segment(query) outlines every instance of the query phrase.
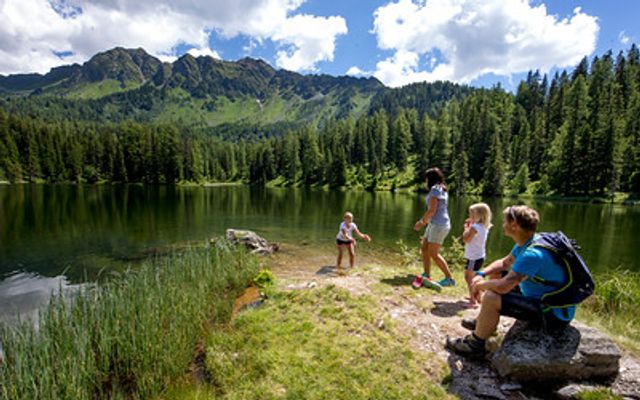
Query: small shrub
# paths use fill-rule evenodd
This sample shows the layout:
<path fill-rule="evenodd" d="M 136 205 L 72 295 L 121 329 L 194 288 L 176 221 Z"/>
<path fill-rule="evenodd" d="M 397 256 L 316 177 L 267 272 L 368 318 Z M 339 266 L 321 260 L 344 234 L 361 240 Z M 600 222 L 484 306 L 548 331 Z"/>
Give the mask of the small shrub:
<path fill-rule="evenodd" d="M 275 277 L 273 273 L 268 269 L 262 269 L 253 279 L 253 283 L 260 288 L 264 288 L 269 287 L 274 285 L 275 281 Z"/>

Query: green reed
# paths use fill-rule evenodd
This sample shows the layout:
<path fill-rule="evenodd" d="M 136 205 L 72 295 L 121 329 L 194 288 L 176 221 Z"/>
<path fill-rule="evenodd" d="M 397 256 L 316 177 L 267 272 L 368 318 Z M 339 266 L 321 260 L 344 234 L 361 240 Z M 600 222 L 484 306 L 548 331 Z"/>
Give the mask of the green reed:
<path fill-rule="evenodd" d="M 0 333 L 5 355 L 4 363 L 0 367 L 0 398 L 13 399 L 76 399 L 153 398 L 163 391 L 170 382 L 184 375 L 193 359 L 197 343 L 208 323 L 228 321 L 233 300 L 247 285 L 258 270 L 258 263 L 254 257 L 241 250 L 234 250 L 220 243 L 207 250 L 191 250 L 184 253 L 146 262 L 140 267 L 97 287 L 86 287 L 70 300 L 61 296 L 54 296 L 49 306 L 41 313 L 37 328 L 27 322 L 0 327 Z"/>

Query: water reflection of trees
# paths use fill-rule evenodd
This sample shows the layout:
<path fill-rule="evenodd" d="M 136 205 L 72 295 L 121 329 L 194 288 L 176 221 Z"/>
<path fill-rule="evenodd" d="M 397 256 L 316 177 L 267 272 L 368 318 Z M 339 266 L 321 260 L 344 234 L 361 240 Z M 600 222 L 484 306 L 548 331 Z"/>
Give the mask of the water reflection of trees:
<path fill-rule="evenodd" d="M 332 243 L 345 210 L 351 211 L 362 230 L 373 236 L 373 245 L 393 249 L 398 238 L 416 246 L 421 234 L 411 229 L 426 207 L 424 194 L 351 191 L 326 191 L 303 188 L 213 187 L 191 187 L 124 185 L 84 186 L 62 185 L 15 185 L 0 187 L 0 274 L 18 270 L 33 271 L 46 276 L 56 276 L 66 269 L 67 276 L 74 276 L 73 280 L 83 280 L 83 274 L 96 275 L 101 268 L 114 269 L 127 268 L 122 261 L 132 254 L 154 247 L 190 241 L 203 241 L 210 237 L 222 234 L 228 227 L 254 229 L 274 241 Z M 540 211 L 542 219 L 541 230 L 562 230 L 579 241 L 586 259 L 595 269 L 626 264 L 627 268 L 640 269 L 632 254 L 633 241 L 640 233 L 640 210 L 632 207 L 549 201 L 525 201 Z M 514 243 L 501 232 L 501 210 L 508 205 L 523 202 L 510 199 L 491 198 L 483 200 L 489 203 L 495 215 L 488 244 L 489 260 L 506 254 Z M 445 247 L 454 236 L 460 236 L 469 205 L 481 198 L 451 198 L 449 207 L 453 228 Z"/>

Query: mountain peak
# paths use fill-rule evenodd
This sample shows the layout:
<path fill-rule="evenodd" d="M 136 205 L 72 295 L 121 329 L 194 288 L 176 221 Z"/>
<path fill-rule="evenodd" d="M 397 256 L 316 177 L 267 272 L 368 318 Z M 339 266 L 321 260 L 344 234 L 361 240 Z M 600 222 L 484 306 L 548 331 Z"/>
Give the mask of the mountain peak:
<path fill-rule="evenodd" d="M 140 83 L 150 79 L 158 70 L 161 65 L 161 61 L 150 55 L 143 48 L 132 49 L 128 49 L 121 47 L 118 47 L 99 53 L 94 56 L 83 65 L 83 77 L 92 82 L 101 81 L 107 79 L 112 79 L 117 80 L 123 83 L 132 81 Z"/>

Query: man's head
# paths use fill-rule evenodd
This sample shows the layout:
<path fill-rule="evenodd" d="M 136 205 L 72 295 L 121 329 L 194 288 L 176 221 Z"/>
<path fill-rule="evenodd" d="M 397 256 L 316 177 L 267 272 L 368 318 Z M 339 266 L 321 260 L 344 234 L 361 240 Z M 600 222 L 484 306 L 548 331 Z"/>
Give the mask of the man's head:
<path fill-rule="evenodd" d="M 535 232 L 540 221 L 539 215 L 537 211 L 527 206 L 521 205 L 509 206 L 503 210 L 503 226 L 505 235 L 512 236 L 517 233 L 523 233 L 530 234 Z"/>

